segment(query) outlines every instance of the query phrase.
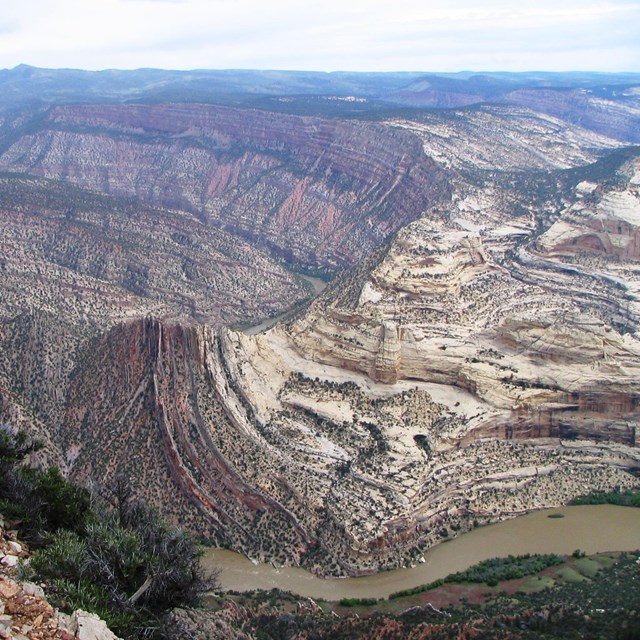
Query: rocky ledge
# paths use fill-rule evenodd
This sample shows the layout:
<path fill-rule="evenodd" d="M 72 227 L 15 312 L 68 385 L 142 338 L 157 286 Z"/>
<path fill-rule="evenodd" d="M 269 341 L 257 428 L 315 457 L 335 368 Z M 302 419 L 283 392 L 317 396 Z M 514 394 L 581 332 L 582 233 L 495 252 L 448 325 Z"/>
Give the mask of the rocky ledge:
<path fill-rule="evenodd" d="M 118 640 L 102 620 L 93 614 L 78 610 L 69 615 L 59 612 L 46 601 L 43 589 L 36 584 L 19 581 L 16 577 L 19 562 L 28 558 L 28 548 L 24 543 L 17 540 L 17 531 L 6 529 L 2 515 L 0 518 L 0 640 Z"/>

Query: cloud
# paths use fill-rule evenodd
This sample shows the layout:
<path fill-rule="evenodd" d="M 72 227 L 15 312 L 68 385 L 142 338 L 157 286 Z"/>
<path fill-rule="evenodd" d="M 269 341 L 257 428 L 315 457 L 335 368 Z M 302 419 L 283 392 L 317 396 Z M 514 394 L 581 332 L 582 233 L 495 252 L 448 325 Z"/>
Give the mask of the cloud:
<path fill-rule="evenodd" d="M 0 66 L 10 67 L 22 62 L 39 66 L 98 68 L 164 67 L 169 68 L 272 68 L 332 70 L 339 69 L 368 70 L 551 69 L 635 70 L 640 66 L 640 44 L 636 25 L 640 23 L 640 3 L 627 0 L 522 0 L 517 4 L 510 0 L 461 0 L 453 6 L 440 0 L 305 0 L 99 0 L 23 0 L 9 5 L 2 18 L 8 30 L 0 29 Z"/>
<path fill-rule="evenodd" d="M 9 34 L 19 32 L 20 28 L 18 24 L 7 22 L 0 22 L 0 35 L 5 34 Z"/>

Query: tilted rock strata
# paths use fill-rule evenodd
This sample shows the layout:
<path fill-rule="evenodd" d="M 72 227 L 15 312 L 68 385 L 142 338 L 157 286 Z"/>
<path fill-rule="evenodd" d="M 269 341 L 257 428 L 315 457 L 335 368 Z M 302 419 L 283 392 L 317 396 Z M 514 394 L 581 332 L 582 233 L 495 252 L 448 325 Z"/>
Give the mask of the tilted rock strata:
<path fill-rule="evenodd" d="M 486 105 L 473 109 L 454 109 L 444 112 L 426 112 L 419 121 L 394 119 L 387 122 L 392 126 L 414 132 L 423 142 L 425 153 L 444 165 L 462 171 L 494 170 L 523 171 L 567 168 L 592 162 L 603 152 L 622 146 L 617 140 L 595 133 L 576 124 L 570 124 L 559 119 L 523 107 Z M 492 143 L 486 144 L 489 137 Z"/>
<path fill-rule="evenodd" d="M 597 89 L 577 87 L 554 87 L 548 86 L 524 87 L 513 90 L 506 86 L 501 89 L 494 85 L 492 90 L 487 92 L 488 85 L 482 88 L 479 94 L 465 89 L 463 85 L 435 90 L 428 81 L 420 81 L 389 97 L 392 101 L 407 105 L 424 106 L 448 109 L 472 106 L 468 111 L 492 109 L 496 105 L 508 105 L 507 109 L 524 108 L 544 119 L 545 115 L 569 125 L 576 124 L 585 129 L 627 143 L 639 142 L 640 106 L 638 86 L 610 88 L 603 96 Z"/>
<path fill-rule="evenodd" d="M 479 439 L 473 430 L 501 423 L 504 413 L 464 391 L 440 385 L 413 383 L 373 383 L 367 377 L 295 357 L 295 349 L 281 329 L 254 337 L 228 332 L 218 335 L 204 328 L 187 328 L 146 320 L 119 326 L 93 346 L 94 359 L 75 375 L 64 418 L 68 464 L 76 478 L 93 478 L 107 483 L 119 473 L 126 473 L 139 491 L 190 528 L 259 559 L 302 564 L 323 573 L 348 574 L 404 564 L 441 539 L 442 529 L 465 530 L 474 519 L 486 522 L 532 508 L 560 504 L 590 488 L 605 489 L 615 485 L 630 486 L 635 481 L 624 469 L 640 465 L 637 449 L 620 444 L 543 439 L 536 445 L 497 431 Z"/>
<path fill-rule="evenodd" d="M 253 337 L 184 320 L 174 298 L 142 298 L 137 311 L 162 318 L 108 314 L 105 322 L 88 313 L 86 325 L 57 315 L 52 308 L 30 309 L 2 324 L 3 387 L 13 394 L 4 404 L 7 415 L 33 416 L 50 431 L 68 472 L 75 478 L 109 483 L 119 472 L 128 474 L 136 490 L 195 531 L 258 559 L 301 564 L 328 575 L 355 574 L 412 563 L 430 546 L 470 526 L 565 502 L 583 492 L 636 485 L 638 401 L 637 282 L 633 244 L 636 160 L 593 187 L 577 182 L 576 172 L 554 173 L 545 169 L 570 163 L 570 154 L 545 164 L 541 173 L 461 169 L 447 188 L 454 191 L 397 235 L 285 324 Z M 61 143 L 80 135 L 135 150 L 134 159 L 151 145 L 140 123 L 151 114 L 176 113 L 176 124 L 150 123 L 164 144 L 192 146 L 194 135 L 227 158 L 229 144 L 207 118 L 226 118 L 225 127 L 239 115 L 233 110 L 149 107 L 98 109 L 55 109 L 39 134 Z M 378 205 L 360 212 L 377 235 L 380 220 L 398 207 L 398 220 L 385 218 L 384 233 L 408 221 L 397 200 L 408 186 L 402 178 L 393 190 L 381 177 L 369 194 Z M 328 155 L 333 167 L 352 155 L 341 155 L 369 124 L 325 125 L 340 141 Z M 253 124 L 251 162 L 281 161 L 273 140 Z M 597 229 L 601 243 L 564 241 L 553 226 L 562 223 Z M 286 121 L 305 130 L 308 144 L 293 163 L 324 162 L 309 138 L 318 121 L 301 118 Z M 416 135 L 396 130 L 381 161 L 398 158 L 394 135 L 408 144 L 408 163 L 413 163 Z M 203 117 L 202 136 L 180 129 L 195 113 Z M 351 172 L 346 185 L 336 178 L 334 195 L 344 198 L 358 176 Z M 412 202 L 411 219 L 433 194 Z M 80 254 L 77 273 L 86 273 L 87 257 Z M 77 131 L 80 112 L 91 131 Z M 346 248 L 329 233 L 338 248 L 326 264 Z M 363 252 L 370 246 L 356 233 Z"/>
<path fill-rule="evenodd" d="M 123 471 L 144 495 L 191 528 L 255 558 L 302 564 L 322 573 L 350 574 L 402 565 L 418 559 L 424 549 L 456 531 L 535 508 L 559 505 L 586 491 L 633 485 L 637 482 L 628 470 L 640 467 L 635 431 L 638 418 L 638 346 L 634 333 L 619 333 L 608 315 L 629 292 L 574 265 L 569 271 L 548 257 L 536 257 L 535 228 L 527 217 L 501 225 L 497 217 L 481 235 L 465 222 L 466 212 L 454 202 L 449 221 L 419 220 L 400 232 L 389 247 L 344 283 L 333 286 L 298 319 L 256 337 L 148 319 L 121 324 L 93 342 L 79 361 L 65 396 L 58 429 L 69 469 L 76 478 L 94 477 L 107 482 Z M 562 268 L 562 287 L 552 276 Z M 545 267 L 532 268 L 533 261 L 545 259 Z"/>
<path fill-rule="evenodd" d="M 220 359 L 220 341 L 210 329 L 169 326 L 149 319 L 118 327 L 94 345 L 95 356 L 78 372 L 70 390 L 65 421 L 66 450 L 72 454 L 69 464 L 77 478 L 94 477 L 102 483 L 124 472 L 146 497 L 187 526 L 219 541 L 267 555 L 277 553 L 270 531 L 279 531 L 281 545 L 292 554 L 309 544 L 312 529 L 299 526 L 285 499 L 300 500 L 284 487 L 284 498 L 269 492 L 273 465 L 281 457 L 274 451 L 271 459 L 265 458 L 264 443 L 254 425 L 249 423 L 242 403 L 229 383 Z"/>
<path fill-rule="evenodd" d="M 387 382 L 405 379 L 450 384 L 464 388 L 489 404 L 519 415 L 538 406 L 540 424 L 570 431 L 585 423 L 582 411 L 589 408 L 590 420 L 601 421 L 633 446 L 639 398 L 634 384 L 640 377 L 640 347 L 634 333 L 636 328 L 638 275 L 631 252 L 640 218 L 636 180 L 631 177 L 626 189 L 599 194 L 591 212 L 574 205 L 528 248 L 521 247 L 520 256 L 526 263 L 505 260 L 502 246 L 494 256 L 491 248 L 496 237 L 501 245 L 511 232 L 511 246 L 522 245 L 520 230 L 515 233 L 508 227 L 484 228 L 482 235 L 463 229 L 453 231 L 444 224 L 421 220 L 404 229 L 362 287 L 357 304 L 346 308 L 333 301 L 315 303 L 312 312 L 292 325 L 289 334 L 300 352 L 314 361 L 355 370 Z M 576 211 L 604 238 L 596 248 L 590 243 L 553 244 L 557 227 Z M 619 247 L 618 252 L 604 253 L 603 244 Z M 581 259 L 561 262 L 568 253 Z M 389 348 L 389 335 L 400 341 Z M 545 253 L 538 259 L 534 247 L 539 247 Z"/>
<path fill-rule="evenodd" d="M 258 111 L 190 104 L 143 106 L 57 106 L 34 126 L 28 128 L 0 157 L 0 168 L 67 180 L 79 186 L 118 196 L 134 196 L 148 203 L 189 211 L 202 219 L 269 248 L 286 259 L 330 267 L 351 265 L 390 235 L 449 193 L 445 172 L 422 152 L 419 140 L 411 134 L 376 124 L 307 118 Z"/>
<path fill-rule="evenodd" d="M 567 90 L 523 89 L 506 94 L 497 100 L 510 104 L 518 104 L 562 119 L 568 122 L 574 122 L 601 134 L 632 143 L 640 142 L 639 126 L 640 120 L 640 101 L 637 93 L 630 92 L 617 100 L 613 100 L 597 96 L 592 92 L 579 89 Z"/>
<path fill-rule="evenodd" d="M 310 558 L 320 562 L 326 549 L 342 548 L 338 566 L 343 570 L 394 564 L 416 551 L 415 545 L 433 544 L 439 531 L 466 526 L 472 517 L 486 518 L 564 502 L 575 494 L 608 486 L 637 484 L 629 470 L 638 470 L 640 459 L 636 435 L 639 413 L 640 346 L 636 336 L 637 279 L 629 252 L 624 264 L 588 244 L 575 247 L 581 259 L 563 262 L 568 253 L 538 255 L 535 228 L 523 244 L 523 228 L 497 224 L 478 233 L 452 212 L 450 223 L 419 220 L 402 231 L 360 284 L 348 297 L 340 287 L 329 290 L 299 319 L 254 338 L 230 335 L 228 371 L 234 372 L 255 418 L 263 424 L 265 439 L 295 459 L 335 476 L 324 507 L 333 522 L 341 523 L 341 534 L 324 529 Z M 634 227 L 636 159 L 620 173 L 630 175 L 625 186 L 596 193 L 593 208 L 624 219 Z M 623 226 L 611 224 L 600 231 L 612 244 L 621 245 L 615 234 L 629 235 Z M 611 203 L 627 202 L 623 210 Z M 629 323 L 620 324 L 623 311 Z M 422 410 L 412 414 L 416 401 Z M 614 274 L 624 268 L 624 279 Z"/>

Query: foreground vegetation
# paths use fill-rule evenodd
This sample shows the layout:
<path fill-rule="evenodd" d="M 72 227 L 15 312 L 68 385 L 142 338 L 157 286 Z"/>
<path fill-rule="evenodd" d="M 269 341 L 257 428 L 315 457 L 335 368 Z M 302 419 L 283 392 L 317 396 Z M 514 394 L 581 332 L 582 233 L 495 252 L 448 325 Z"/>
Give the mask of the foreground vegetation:
<path fill-rule="evenodd" d="M 587 557 L 577 549 L 569 558 L 552 554 L 512 556 L 488 560 L 430 584 L 392 594 L 387 602 L 370 599 L 346 599 L 338 603 L 319 603 L 276 591 L 247 594 L 223 594 L 210 598 L 209 609 L 189 610 L 214 583 L 201 573 L 198 547 L 190 536 L 166 523 L 154 510 L 134 499 L 127 483 L 120 479 L 107 495 L 98 497 L 66 481 L 56 469 L 38 470 L 24 465 L 24 459 L 38 447 L 23 436 L 0 427 L 0 512 L 15 522 L 35 550 L 22 576 L 45 583 L 51 603 L 67 611 L 81 608 L 99 614 L 117 634 L 125 638 L 208 638 L 238 637 L 268 640 L 436 637 L 443 639 L 465 637 L 534 639 L 615 638 L 623 640 L 640 637 L 640 590 L 632 587 L 640 582 L 640 561 L 637 554 Z M 596 503 L 633 504 L 633 493 L 596 494 Z M 227 614 L 229 604 L 242 605 L 230 619 Z M 359 615 L 348 613 L 356 607 Z"/>
<path fill-rule="evenodd" d="M 196 605 L 206 591 L 214 586 L 214 578 L 203 574 L 200 562 L 201 551 L 193 538 L 180 529 L 169 525 L 156 511 L 133 498 L 130 488 L 124 480 L 118 480 L 111 491 L 100 497 L 90 495 L 88 491 L 65 480 L 57 469 L 39 470 L 19 464 L 38 447 L 24 436 L 3 428 L 0 432 L 0 513 L 17 524 L 21 535 L 35 549 L 28 567 L 23 568 L 21 577 L 46 583 L 49 601 L 66 612 L 81 609 L 99 614 L 116 634 L 127 638 L 160 637 L 162 615 L 175 607 Z"/>

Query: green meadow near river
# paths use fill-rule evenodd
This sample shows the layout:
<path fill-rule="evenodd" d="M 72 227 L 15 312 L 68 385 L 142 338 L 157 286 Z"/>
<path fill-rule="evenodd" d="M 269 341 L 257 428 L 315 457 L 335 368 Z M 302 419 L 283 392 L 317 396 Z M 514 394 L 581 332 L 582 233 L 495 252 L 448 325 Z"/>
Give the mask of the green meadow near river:
<path fill-rule="evenodd" d="M 395 570 L 358 578 L 326 579 L 320 578 L 301 568 L 289 567 L 275 567 L 270 564 L 254 564 L 244 556 L 227 550 L 209 548 L 204 557 L 205 568 L 221 568 L 220 583 L 224 589 L 242 591 L 277 588 L 303 596 L 333 600 L 345 598 L 384 598 L 395 592 L 429 583 L 489 558 L 530 553 L 550 553 L 569 554 L 578 548 L 588 554 L 607 551 L 628 551 L 640 549 L 640 509 L 610 505 L 592 505 L 588 506 L 573 506 L 535 512 L 495 524 L 475 529 L 455 539 L 438 545 L 424 554 L 425 562 L 410 568 Z M 558 514 L 564 517 L 549 517 Z"/>

